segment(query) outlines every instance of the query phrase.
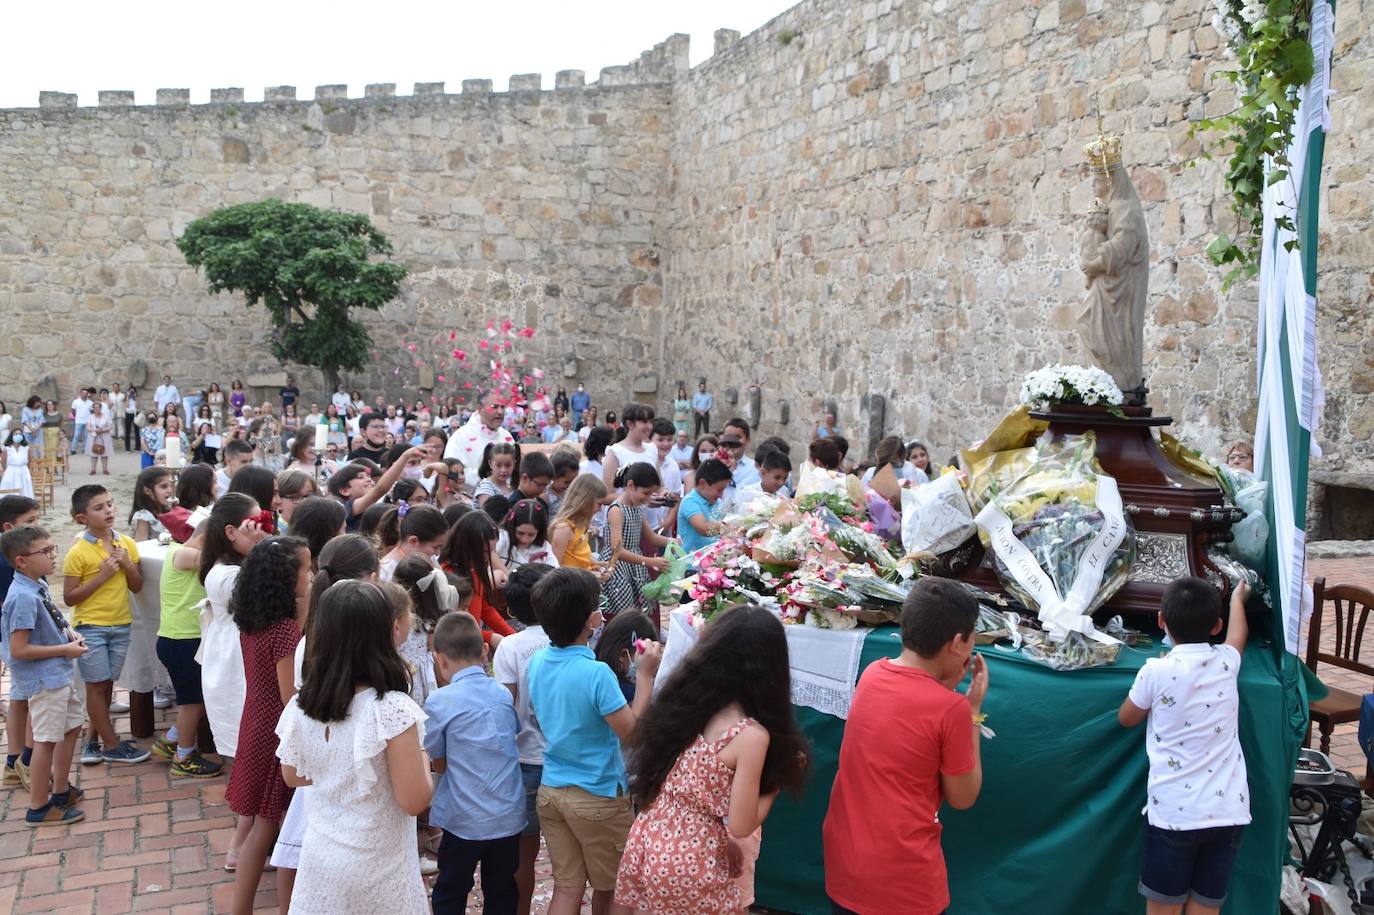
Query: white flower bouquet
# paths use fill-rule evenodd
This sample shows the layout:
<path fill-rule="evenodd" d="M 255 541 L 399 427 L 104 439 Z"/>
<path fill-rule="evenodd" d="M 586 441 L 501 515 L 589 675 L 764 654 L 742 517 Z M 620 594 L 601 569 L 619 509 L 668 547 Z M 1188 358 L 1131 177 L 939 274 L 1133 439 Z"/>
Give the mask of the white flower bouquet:
<path fill-rule="evenodd" d="M 1020 402 L 1035 408 L 1042 408 L 1061 403 L 1119 407 L 1124 401 L 1124 394 L 1110 375 L 1100 368 L 1077 365 L 1053 364 L 1029 373 L 1023 381 L 1020 392 Z"/>

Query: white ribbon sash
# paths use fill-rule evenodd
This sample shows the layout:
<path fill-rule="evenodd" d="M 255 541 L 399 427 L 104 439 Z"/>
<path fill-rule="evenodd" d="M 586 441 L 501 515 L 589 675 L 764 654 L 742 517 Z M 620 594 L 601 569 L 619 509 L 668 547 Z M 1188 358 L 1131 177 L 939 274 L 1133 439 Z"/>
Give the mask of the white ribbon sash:
<path fill-rule="evenodd" d="M 1013 578 L 1038 604 L 1038 616 L 1051 642 L 1059 642 L 1075 631 L 1102 643 L 1115 644 L 1118 640 L 1098 631 L 1086 611 L 1101 582 L 1108 560 L 1124 538 L 1126 529 L 1121 500 L 1115 478 L 1098 474 L 1096 501 L 1098 510 L 1103 514 L 1103 523 L 1079 561 L 1073 583 L 1065 597 L 1060 597 L 1050 577 L 1039 565 L 1034 556 L 1014 535 L 1012 523 L 994 502 L 989 502 L 977 516 L 976 523 L 988 534 L 991 547 L 1000 558 Z"/>

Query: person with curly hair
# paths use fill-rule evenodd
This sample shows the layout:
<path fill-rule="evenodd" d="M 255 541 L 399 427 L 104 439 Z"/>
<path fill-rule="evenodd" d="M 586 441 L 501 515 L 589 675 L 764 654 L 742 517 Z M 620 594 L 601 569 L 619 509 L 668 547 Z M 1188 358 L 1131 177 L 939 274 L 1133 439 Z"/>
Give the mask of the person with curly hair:
<path fill-rule="evenodd" d="M 630 792 L 640 811 L 627 837 L 615 887 L 615 904 L 656 913 L 739 912 L 752 903 L 752 880 L 747 891 L 731 874 L 732 869 L 751 868 L 759 846 L 752 841 L 781 788 L 799 793 L 806 775 L 809 750 L 792 712 L 788 647 L 782 623 L 758 605 L 746 605 L 719 616 L 709 624 L 701 640 L 672 672 L 636 728 L 632 740 Z"/>
<path fill-rule="evenodd" d="M 254 818 L 250 833 L 239 849 L 232 908 L 235 913 L 251 913 L 260 878 L 291 797 L 277 760 L 278 739 L 274 729 L 288 700 L 294 695 L 294 657 L 312 581 L 309 549 L 305 541 L 295 537 L 273 536 L 258 543 L 245 558 L 233 592 L 230 611 L 239 630 L 246 681 L 246 692 L 239 732 L 238 752 L 225 796 L 230 807 L 238 816 Z"/>

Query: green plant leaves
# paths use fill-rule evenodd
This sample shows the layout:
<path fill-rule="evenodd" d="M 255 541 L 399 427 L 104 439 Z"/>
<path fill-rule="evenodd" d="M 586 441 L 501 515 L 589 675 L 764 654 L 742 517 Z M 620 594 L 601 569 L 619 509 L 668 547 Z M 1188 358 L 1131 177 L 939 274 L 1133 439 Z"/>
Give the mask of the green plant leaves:
<path fill-rule="evenodd" d="M 1263 190 L 1289 177 L 1288 148 L 1292 141 L 1299 89 L 1312 79 L 1315 66 L 1313 47 L 1305 38 L 1309 31 L 1309 0 L 1269 0 L 1261 5 L 1262 15 L 1251 24 L 1242 17 L 1240 4 L 1232 3 L 1225 16 L 1235 32 L 1231 44 L 1240 66 L 1220 74 L 1237 87 L 1237 106 L 1231 113 L 1195 122 L 1194 134 L 1217 133 L 1233 151 L 1224 177 L 1232 196 L 1232 210 L 1244 231 L 1234 239 L 1219 234 L 1205 249 L 1210 260 L 1219 265 L 1235 265 L 1224 280 L 1224 287 L 1258 272 L 1259 251 L 1264 228 Z M 1274 221 L 1278 227 L 1292 229 L 1292 214 L 1280 213 Z M 1292 251 L 1298 242 L 1287 242 Z M 1265 174 L 1266 160 L 1271 170 Z"/>

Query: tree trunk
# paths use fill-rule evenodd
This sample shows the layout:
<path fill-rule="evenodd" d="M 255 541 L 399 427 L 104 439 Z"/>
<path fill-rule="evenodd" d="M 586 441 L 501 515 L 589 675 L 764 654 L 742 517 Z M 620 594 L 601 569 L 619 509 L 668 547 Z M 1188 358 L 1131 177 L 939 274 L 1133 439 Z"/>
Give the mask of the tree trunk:
<path fill-rule="evenodd" d="M 337 390 L 340 381 L 340 377 L 337 365 L 327 365 L 320 368 L 325 377 L 327 389 L 327 396 L 332 396 Z"/>

